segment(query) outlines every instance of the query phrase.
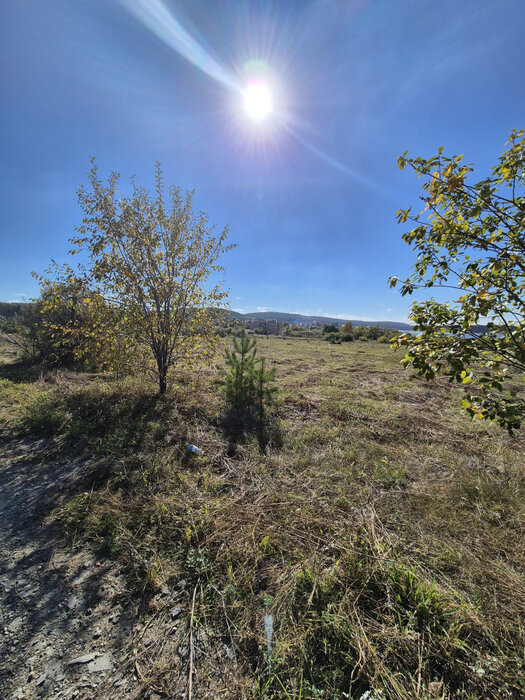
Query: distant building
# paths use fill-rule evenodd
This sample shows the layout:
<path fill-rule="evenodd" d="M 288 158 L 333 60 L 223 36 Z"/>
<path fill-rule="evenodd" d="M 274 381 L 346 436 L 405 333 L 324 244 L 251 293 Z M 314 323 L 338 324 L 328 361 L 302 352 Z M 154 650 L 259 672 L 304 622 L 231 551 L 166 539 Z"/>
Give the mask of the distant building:
<path fill-rule="evenodd" d="M 253 330 L 260 329 L 269 334 L 273 334 L 277 335 L 281 333 L 282 323 L 273 318 L 268 320 L 255 318 L 248 318 L 240 321 L 240 324 L 244 326 L 247 329 Z"/>

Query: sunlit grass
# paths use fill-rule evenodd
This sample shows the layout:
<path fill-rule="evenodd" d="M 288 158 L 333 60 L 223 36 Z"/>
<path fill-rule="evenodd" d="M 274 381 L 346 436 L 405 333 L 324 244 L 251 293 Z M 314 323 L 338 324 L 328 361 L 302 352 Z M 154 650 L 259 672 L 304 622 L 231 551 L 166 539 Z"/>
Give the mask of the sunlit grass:
<path fill-rule="evenodd" d="M 139 595 L 146 595 L 171 577 L 185 577 L 201 590 L 195 618 L 219 638 L 232 633 L 239 665 L 235 669 L 238 697 L 340 698 L 345 697 L 412 698 L 421 697 L 512 698 L 524 691 L 520 668 L 524 639 L 522 620 L 525 585 L 523 550 L 525 479 L 522 467 L 524 436 L 513 437 L 486 423 L 473 423 L 460 412 L 457 388 L 443 380 L 427 384 L 399 367 L 400 356 L 378 343 L 331 344 L 297 339 L 261 338 L 258 351 L 277 366 L 279 394 L 275 410 L 280 428 L 263 455 L 255 435 L 246 434 L 232 459 L 223 429 L 219 374 L 211 368 L 175 375 L 172 391 L 158 400 L 151 385 L 140 381 L 113 382 L 70 376 L 59 384 L 1 382 L 0 391 L 3 423 L 23 434 L 52 435 L 56 456 L 80 450 L 93 460 L 108 459 L 111 466 L 107 480 L 63 505 L 58 516 L 70 538 L 103 548 L 124 563 Z M 156 688 L 170 688 L 175 671 L 166 658 L 151 675 Z M 275 620 L 271 670 L 265 658 L 266 641 L 261 619 L 270 612 Z M 203 449 L 205 455 L 190 459 L 185 449 L 190 441 Z M 225 628 L 225 610 L 232 629 Z M 139 646 L 137 654 L 152 654 Z"/>

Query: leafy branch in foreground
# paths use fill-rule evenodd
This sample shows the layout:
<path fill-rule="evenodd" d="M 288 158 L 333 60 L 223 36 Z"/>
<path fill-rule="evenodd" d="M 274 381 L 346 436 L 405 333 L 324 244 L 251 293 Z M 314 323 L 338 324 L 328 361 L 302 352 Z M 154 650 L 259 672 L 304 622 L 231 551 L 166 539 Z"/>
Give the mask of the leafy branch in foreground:
<path fill-rule="evenodd" d="M 429 380 L 440 372 L 462 384 L 466 393 L 462 405 L 471 416 L 496 422 L 511 432 L 519 428 L 525 416 L 525 400 L 518 384 L 525 372 L 525 140 L 523 130 L 514 130 L 491 175 L 473 184 L 468 177 L 474 168 L 463 164 L 463 156 L 444 157 L 442 147 L 436 156 L 429 159 L 407 157 L 406 152 L 397 160 L 400 170 L 408 166 L 423 180 L 421 199 L 425 205 L 423 211 L 413 214 L 411 208 L 397 212 L 398 223 L 413 222 L 416 226 L 402 237 L 417 254 L 413 275 L 401 282 L 397 277 L 390 278 L 390 286 L 395 287 L 400 282 L 402 295 L 411 294 L 417 289 L 435 287 L 449 289 L 458 294 L 450 303 L 444 303 L 433 300 L 413 303 L 410 316 L 415 325 L 415 336 L 402 335 L 392 346 L 406 346 L 405 366 L 412 366 Z"/>

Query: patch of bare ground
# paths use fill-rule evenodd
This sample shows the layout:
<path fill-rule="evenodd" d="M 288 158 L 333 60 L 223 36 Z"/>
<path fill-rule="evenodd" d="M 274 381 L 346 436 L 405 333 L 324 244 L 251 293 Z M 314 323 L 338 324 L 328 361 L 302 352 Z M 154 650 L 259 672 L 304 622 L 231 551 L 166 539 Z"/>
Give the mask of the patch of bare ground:
<path fill-rule="evenodd" d="M 74 494 L 88 494 L 100 485 L 101 465 L 91 459 L 41 459 L 53 447 L 49 440 L 9 439 L 4 436 L 0 473 L 0 617 L 3 633 L 0 645 L 0 697 L 8 699 L 57 698 L 144 698 L 144 688 L 166 692 L 172 697 L 184 697 L 187 692 L 190 653 L 195 662 L 195 683 L 202 674 L 214 679 L 202 697 L 235 697 L 234 656 L 229 645 L 207 637 L 205 623 L 193 630 L 193 644 L 189 645 L 191 592 L 183 579 L 167 581 L 144 596 L 138 596 L 121 561 L 109 552 L 95 551 L 81 543 L 66 542 L 53 514 L 54 509 Z"/>

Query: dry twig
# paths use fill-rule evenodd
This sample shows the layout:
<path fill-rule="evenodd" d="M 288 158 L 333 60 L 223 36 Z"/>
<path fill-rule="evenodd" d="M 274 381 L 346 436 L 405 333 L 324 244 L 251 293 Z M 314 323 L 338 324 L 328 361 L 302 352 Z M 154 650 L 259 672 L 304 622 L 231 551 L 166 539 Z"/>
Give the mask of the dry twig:
<path fill-rule="evenodd" d="M 197 587 L 198 583 L 194 588 L 192 600 L 192 605 L 190 617 L 189 644 L 189 662 L 188 685 L 188 700 L 192 700 L 192 691 L 193 669 L 193 622 L 195 602 Z"/>

